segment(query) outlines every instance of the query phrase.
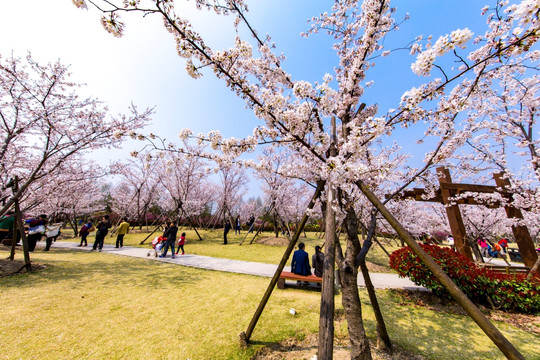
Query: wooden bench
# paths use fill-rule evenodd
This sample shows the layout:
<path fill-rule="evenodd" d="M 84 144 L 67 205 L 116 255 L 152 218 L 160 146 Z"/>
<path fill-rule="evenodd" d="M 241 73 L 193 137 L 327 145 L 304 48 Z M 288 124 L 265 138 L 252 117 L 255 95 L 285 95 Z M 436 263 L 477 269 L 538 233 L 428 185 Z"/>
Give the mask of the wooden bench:
<path fill-rule="evenodd" d="M 282 272 L 279 278 L 277 283 L 277 287 L 280 289 L 284 289 L 285 287 L 285 280 L 289 280 L 302 281 L 307 282 L 322 283 L 322 278 L 314 275 L 307 276 L 299 275 L 295 274 L 291 272 Z"/>
<path fill-rule="evenodd" d="M 499 272 L 508 274 L 523 273 L 528 273 L 530 270 L 530 268 L 522 266 L 514 266 L 496 265 L 490 264 L 484 263 L 486 264 L 477 264 L 481 267 L 489 269 L 495 272 Z"/>

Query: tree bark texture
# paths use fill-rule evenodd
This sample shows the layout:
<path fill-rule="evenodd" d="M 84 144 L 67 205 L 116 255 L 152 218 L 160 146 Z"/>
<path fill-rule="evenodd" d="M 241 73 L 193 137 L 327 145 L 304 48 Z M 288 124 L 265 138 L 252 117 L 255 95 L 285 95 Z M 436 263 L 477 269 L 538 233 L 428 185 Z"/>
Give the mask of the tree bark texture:
<path fill-rule="evenodd" d="M 512 228 L 513 233 L 525 266 L 532 268 L 538 258 L 538 255 L 535 249 L 534 243 L 526 226 L 520 225 L 514 225 Z M 523 216 L 521 210 L 511 205 L 504 208 L 508 218 L 523 219 Z M 493 174 L 497 186 L 506 189 L 510 187 L 510 181 L 506 178 L 504 178 L 504 173 Z"/>
<path fill-rule="evenodd" d="M 318 350 L 318 359 L 325 360 L 331 360 L 333 356 L 334 326 L 334 312 L 335 308 L 334 297 L 334 284 L 335 252 L 336 228 L 335 215 L 332 206 L 335 196 L 335 191 L 329 181 L 326 188 L 327 193 L 325 221 L 326 226 L 325 239 L 325 257 L 324 261 L 320 311 Z"/>
<path fill-rule="evenodd" d="M 527 276 L 527 280 L 529 280 L 539 272 L 540 262 L 540 257 L 538 257 L 534 265 L 531 269 L 528 275 Z"/>

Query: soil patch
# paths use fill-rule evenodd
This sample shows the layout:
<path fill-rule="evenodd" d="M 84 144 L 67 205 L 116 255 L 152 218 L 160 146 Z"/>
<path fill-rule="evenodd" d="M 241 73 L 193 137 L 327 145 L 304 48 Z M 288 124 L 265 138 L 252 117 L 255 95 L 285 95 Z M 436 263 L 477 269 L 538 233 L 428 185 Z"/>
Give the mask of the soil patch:
<path fill-rule="evenodd" d="M 25 264 L 23 260 L 16 260 L 0 259 L 0 277 L 16 275 L 22 274 L 26 272 L 26 268 L 24 268 L 24 264 Z M 32 262 L 31 265 L 33 271 L 39 271 L 45 269 L 45 265 Z M 9 254 L 11 250 L 11 247 L 0 245 L 0 249 L 5 250 L 2 254 Z M 22 250 L 18 246 L 17 251 Z"/>
<path fill-rule="evenodd" d="M 274 237 L 264 237 L 266 238 L 262 238 L 255 240 L 258 244 L 274 246 L 286 246 L 289 244 L 289 240 L 284 238 Z"/>
<path fill-rule="evenodd" d="M 259 350 L 250 360 L 275 360 L 286 359 L 286 360 L 301 359 L 312 360 L 317 353 L 318 339 L 318 334 L 310 334 L 303 341 L 293 338 L 287 339 L 281 342 L 269 345 Z M 413 354 L 395 346 L 392 355 L 377 349 L 375 343 L 370 341 L 372 358 L 376 360 L 422 360 L 423 357 Z M 341 339 L 336 339 L 334 346 L 333 359 L 338 360 L 343 360 L 350 359 L 350 351 L 348 341 Z"/>
<path fill-rule="evenodd" d="M 412 304 L 416 306 L 421 306 L 434 311 L 443 312 L 461 315 L 467 315 L 465 311 L 452 299 L 442 299 L 427 291 L 419 291 L 399 289 L 387 290 L 394 293 L 398 299 L 395 303 L 398 305 L 408 305 Z M 540 316 L 525 314 L 500 311 L 491 309 L 481 305 L 478 308 L 490 319 L 496 321 L 502 321 L 519 328 L 522 330 L 533 334 L 540 335 Z"/>
<path fill-rule="evenodd" d="M 390 273 L 394 271 L 391 268 L 384 266 L 379 265 L 368 261 L 366 261 L 367 269 L 368 267 L 369 272 L 378 273 Z"/>
<path fill-rule="evenodd" d="M 16 275 L 22 274 L 28 271 L 26 269 L 24 266 L 24 261 L 18 260 L 12 260 L 14 261 L 4 259 L 0 259 L 0 277 Z M 42 270 L 46 267 L 43 264 L 31 263 L 32 271 L 37 271 Z"/>

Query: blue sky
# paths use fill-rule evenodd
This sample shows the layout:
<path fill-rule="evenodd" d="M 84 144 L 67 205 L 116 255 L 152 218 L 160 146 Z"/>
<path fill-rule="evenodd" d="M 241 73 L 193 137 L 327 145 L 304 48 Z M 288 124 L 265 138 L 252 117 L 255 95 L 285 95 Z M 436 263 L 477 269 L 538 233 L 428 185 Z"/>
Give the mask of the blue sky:
<path fill-rule="evenodd" d="M 18 56 L 23 56 L 30 50 L 38 63 L 59 60 L 70 65 L 74 80 L 88 84 L 83 92 L 106 102 L 113 113 L 125 112 L 131 101 L 140 107 L 156 107 L 152 124 L 145 130 L 175 140 L 180 129 L 189 127 L 196 133 L 218 129 L 226 136 L 242 137 L 251 134 L 253 128 L 260 123 L 238 98 L 210 73 L 197 80 L 191 78 L 184 72 L 184 61 L 176 55 L 174 43 L 157 18 L 133 16 L 125 18 L 127 24 L 124 38 L 116 38 L 104 31 L 99 23 L 99 16 L 94 12 L 77 9 L 70 0 L 25 0 L 9 1 L 3 0 L 0 9 L 0 54 L 5 57 L 13 51 Z M 300 37 L 299 33 L 308 29 L 307 19 L 324 11 L 329 11 L 333 1 L 297 0 L 247 1 L 251 11 L 249 17 L 259 32 L 271 34 L 277 48 L 288 57 L 284 66 L 296 80 L 320 81 L 325 72 L 331 73 L 336 60 L 330 40 L 323 34 L 307 39 Z M 398 19 L 408 12 L 411 18 L 402 25 L 400 31 L 391 34 L 386 40 L 387 50 L 407 44 L 419 34 L 439 36 L 458 28 L 469 27 L 475 34 L 485 30 L 485 18 L 480 16 L 480 9 L 491 1 L 485 0 L 404 0 L 391 3 L 398 8 Z M 382 109 L 397 107 L 401 95 L 405 90 L 426 80 L 411 74 L 410 65 L 415 59 L 406 52 L 380 60 L 367 78 L 376 84 L 366 94 L 364 101 L 368 104 L 379 103 Z M 219 19 L 206 12 L 186 9 L 181 12 L 201 26 L 211 45 L 226 47 L 232 43 L 235 34 L 228 25 L 233 18 Z M 128 152 L 119 151 L 115 156 L 124 157 Z M 411 141 L 411 153 L 416 151 Z M 423 152 L 415 155 L 423 159 Z M 187 4 L 193 6 L 193 0 Z"/>

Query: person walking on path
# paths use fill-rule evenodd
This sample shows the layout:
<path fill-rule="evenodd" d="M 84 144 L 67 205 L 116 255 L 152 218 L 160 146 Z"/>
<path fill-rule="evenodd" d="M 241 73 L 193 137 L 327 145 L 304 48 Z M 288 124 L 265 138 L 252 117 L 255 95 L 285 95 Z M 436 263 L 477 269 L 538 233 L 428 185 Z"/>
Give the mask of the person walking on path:
<path fill-rule="evenodd" d="M 127 222 L 127 218 L 125 217 L 121 219 L 123 220 L 122 221 L 119 226 L 117 231 L 116 248 L 123 247 L 123 240 L 125 235 L 129 233 L 130 224 Z"/>
<path fill-rule="evenodd" d="M 315 276 L 320 277 L 322 277 L 323 272 L 324 260 L 324 254 L 320 251 L 321 247 L 317 245 L 316 247 L 315 245 L 315 254 L 313 254 L 312 259 L 312 268 L 313 266 Z M 320 283 L 317 284 L 320 285 Z"/>
<path fill-rule="evenodd" d="M 311 268 L 309 262 L 309 257 L 308 253 L 304 249 L 306 245 L 302 242 L 298 244 L 298 249 L 294 252 L 291 264 L 291 271 L 295 274 L 300 275 L 307 276 L 311 275 Z M 297 284 L 301 286 L 301 281 L 298 281 Z M 304 283 L 307 284 L 307 282 Z"/>
<path fill-rule="evenodd" d="M 179 238 L 178 247 L 176 253 L 177 256 L 181 248 L 182 252 L 181 255 L 185 255 L 184 248 L 186 234 L 184 231 Z"/>
<path fill-rule="evenodd" d="M 229 220 L 226 220 L 224 226 L 224 241 L 223 245 L 227 245 L 227 235 L 231 228 L 231 224 L 230 224 Z"/>
<path fill-rule="evenodd" d="M 47 224 L 47 215 L 42 214 L 37 218 L 26 220 L 26 222 L 29 226 L 29 230 L 27 239 L 28 245 L 28 251 L 33 252 L 36 246 L 37 241 L 40 241 L 45 232 L 45 227 Z"/>
<path fill-rule="evenodd" d="M 172 257 L 174 260 L 175 256 L 175 248 L 174 250 L 178 228 L 175 222 L 171 221 L 169 226 L 163 235 L 167 239 L 165 243 L 164 248 L 162 255 L 160 255 L 160 258 L 165 258 L 169 247 L 171 248 Z"/>
<path fill-rule="evenodd" d="M 94 231 L 95 229 L 93 226 L 93 225 L 92 221 L 88 221 L 88 223 L 82 226 L 79 232 L 79 236 L 81 237 L 81 241 L 78 247 L 85 246 L 85 247 L 88 245 L 87 240 L 87 236 L 88 236 L 90 232 Z M 84 246 L 83 244 L 84 241 Z"/>
<path fill-rule="evenodd" d="M 46 234 L 46 246 L 44 250 L 45 251 L 49 251 L 53 241 L 57 241 L 56 240 L 61 233 L 61 228 L 63 224 L 63 223 L 59 222 L 61 223 L 55 223 L 48 225 L 47 224 L 45 236 Z"/>
<path fill-rule="evenodd" d="M 98 248 L 99 248 L 99 252 L 101 252 L 104 244 L 104 240 L 108 232 L 108 230 L 111 226 L 108 215 L 104 215 L 101 221 L 96 225 L 97 230 L 93 247 L 92 251 L 94 251 Z"/>

